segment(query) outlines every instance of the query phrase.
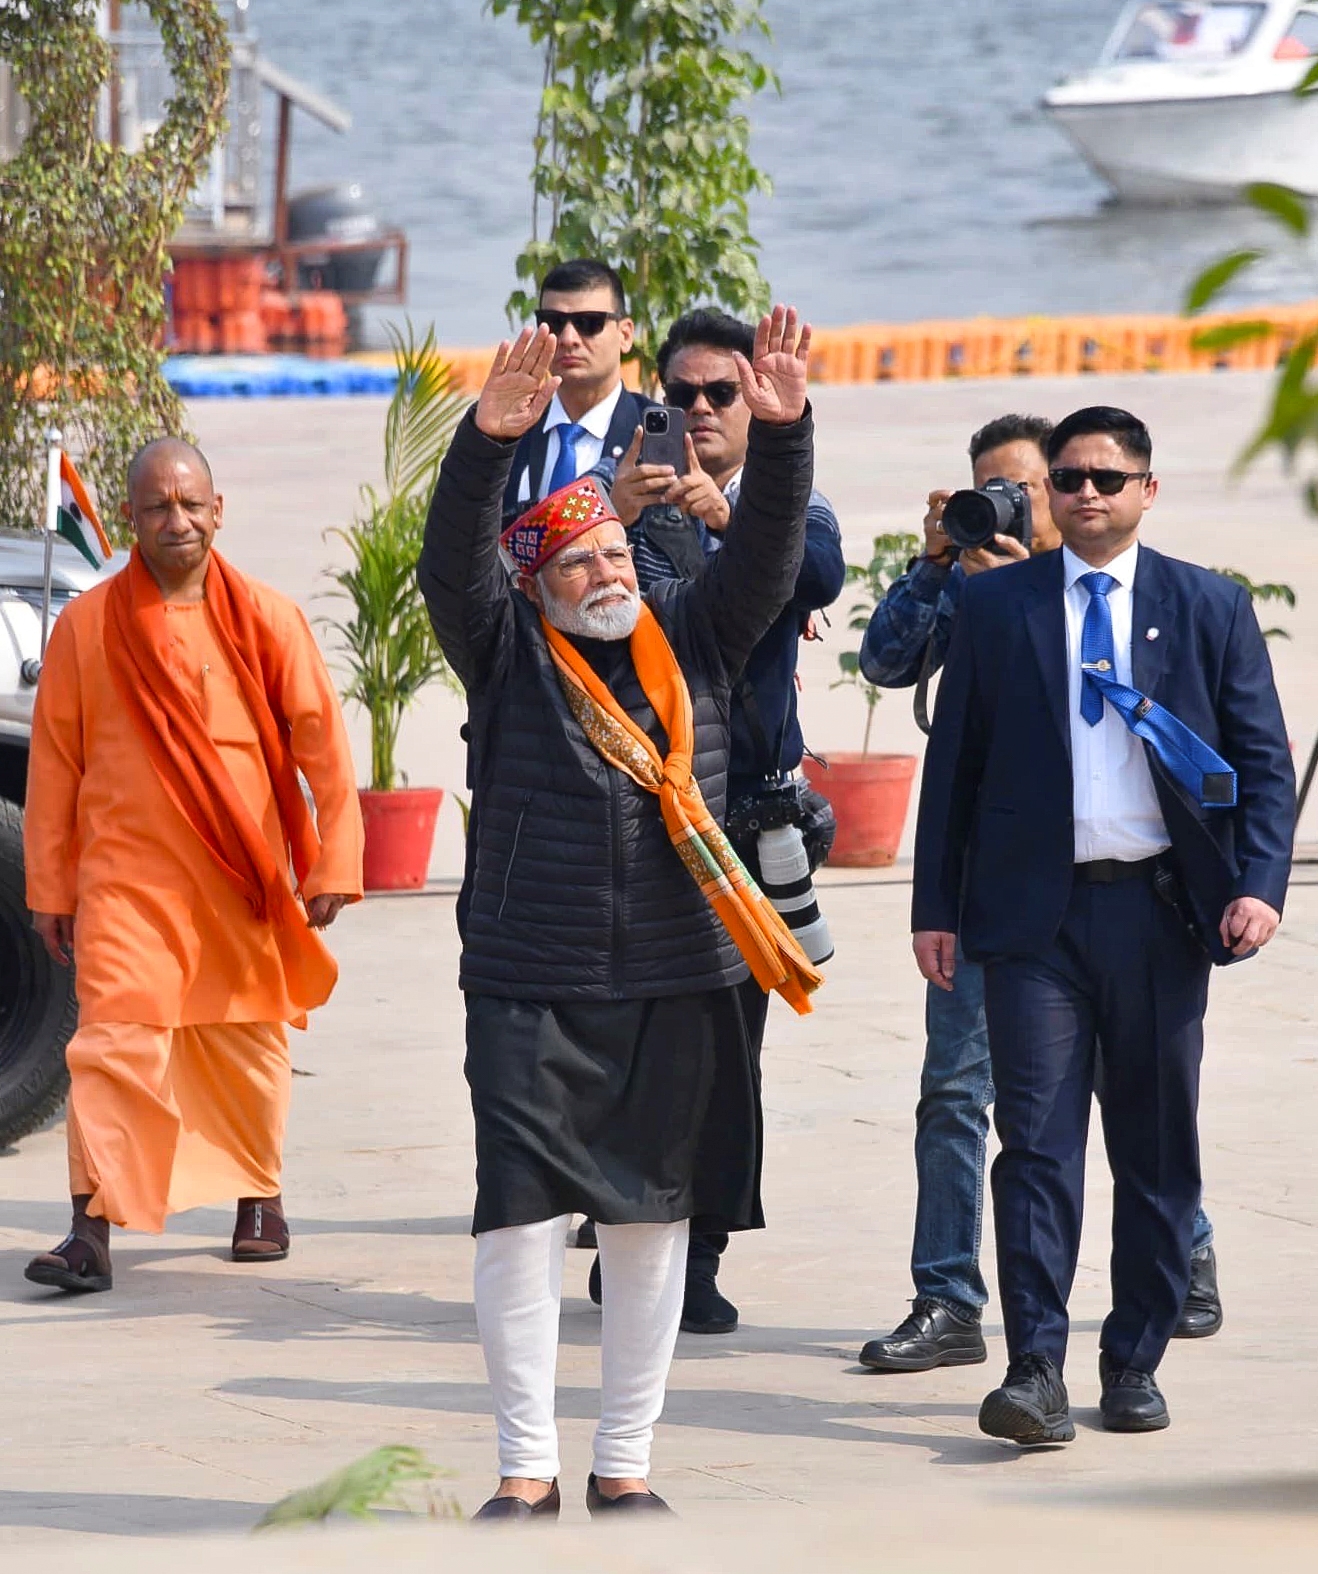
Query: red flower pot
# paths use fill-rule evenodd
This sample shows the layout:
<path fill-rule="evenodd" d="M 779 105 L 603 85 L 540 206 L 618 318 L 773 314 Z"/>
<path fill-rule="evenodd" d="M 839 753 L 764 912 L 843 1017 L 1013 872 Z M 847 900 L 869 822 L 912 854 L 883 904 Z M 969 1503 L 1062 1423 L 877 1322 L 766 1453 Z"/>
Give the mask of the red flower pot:
<path fill-rule="evenodd" d="M 381 791 L 358 789 L 365 830 L 363 870 L 366 891 L 417 889 L 425 885 L 430 860 L 437 815 L 444 791 L 435 787 Z"/>
<path fill-rule="evenodd" d="M 827 770 L 807 755 L 802 767 L 810 786 L 829 800 L 837 819 L 837 834 L 828 865 L 847 867 L 880 867 L 894 863 L 902 837 L 917 760 L 913 755 L 842 753 L 829 753 Z"/>

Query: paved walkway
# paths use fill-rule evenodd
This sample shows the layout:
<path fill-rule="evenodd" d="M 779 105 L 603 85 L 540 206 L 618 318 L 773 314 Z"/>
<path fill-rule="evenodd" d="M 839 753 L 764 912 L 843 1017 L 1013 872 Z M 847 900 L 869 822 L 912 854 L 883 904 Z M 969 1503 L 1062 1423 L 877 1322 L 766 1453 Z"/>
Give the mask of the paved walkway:
<path fill-rule="evenodd" d="M 1105 1308 L 1107 1202 L 1101 1156 L 1095 1152 L 1069 1374 L 1080 1435 L 1070 1448 L 1025 1456 L 976 1432 L 977 1402 L 1004 1367 L 994 1306 L 988 1366 L 922 1376 L 879 1378 L 855 1366 L 859 1343 L 903 1314 L 914 1181 L 909 1149 L 922 1043 L 921 988 L 909 957 L 902 873 L 829 879 L 825 896 L 839 951 L 817 1013 L 799 1022 L 775 1007 L 766 1052 L 768 1231 L 733 1242 L 724 1275 L 744 1325 L 728 1339 L 682 1337 L 656 1456 L 656 1485 L 680 1507 L 683 1522 L 627 1550 L 585 1522 L 581 1498 L 596 1398 L 598 1317 L 585 1298 L 586 1254 L 571 1253 L 560 1372 L 567 1510 L 559 1531 L 533 1543 L 544 1570 L 728 1570 L 1013 1568 L 1042 1559 L 1080 1570 L 1169 1554 L 1196 1568 L 1310 1568 L 1318 1543 L 1318 1353 L 1310 1332 L 1318 1299 L 1315 982 L 1318 964 L 1318 874 L 1303 870 L 1280 937 L 1264 957 L 1215 978 L 1202 1111 L 1208 1207 L 1216 1224 L 1228 1321 L 1217 1339 L 1173 1346 L 1162 1372 L 1174 1422 L 1162 1435 L 1119 1439 L 1096 1430 L 1096 1333 Z M 9 1568 L 158 1570 L 433 1569 L 457 1533 L 464 1570 L 525 1566 L 524 1544 L 445 1527 L 236 1543 L 269 1503 L 384 1442 L 413 1442 L 454 1473 L 449 1487 L 470 1511 L 492 1482 L 492 1432 L 469 1295 L 472 1170 L 450 898 L 372 899 L 333 931 L 344 972 L 339 994 L 299 1041 L 286 1185 L 296 1244 L 287 1264 L 242 1269 L 224 1260 L 231 1214 L 207 1209 L 176 1218 L 164 1238 L 126 1237 L 117 1246 L 113 1295 L 55 1301 L 22 1281 L 22 1263 L 65 1229 L 63 1130 L 56 1126 L 0 1157 L 0 1319 L 5 1324 L 0 1552 Z M 1283 477 L 1267 468 L 1233 494 L 1221 478 L 1259 409 L 1264 380 L 1242 376 L 819 390 L 820 479 L 838 504 L 853 559 L 876 529 L 917 528 L 928 487 L 961 479 L 968 431 L 1011 405 L 1059 415 L 1085 401 L 1125 402 L 1148 416 L 1166 489 L 1148 538 L 1183 555 L 1296 583 L 1295 640 L 1276 649 L 1283 697 L 1301 748 L 1318 728 L 1318 534 Z M 358 484 L 378 475 L 382 401 L 198 405 L 194 418 L 229 503 L 224 543 L 236 561 L 320 611 L 321 529 L 349 516 Z M 401 755 L 415 779 L 461 787 L 457 704 L 436 694 L 406 724 Z M 811 739 L 826 749 L 859 741 L 859 698 L 827 689 L 846 619 L 836 616 L 829 645 L 808 651 L 804 702 Z M 917 747 L 904 696 L 879 708 L 880 747 Z M 446 809 L 433 872 L 458 868 L 457 814 Z"/>
<path fill-rule="evenodd" d="M 1259 1553 L 1295 1538 L 1318 1550 L 1318 1354 L 1307 1334 L 1317 1302 L 1318 1152 L 1312 1139 L 1318 1052 L 1311 1001 L 1318 935 L 1318 890 L 1297 888 L 1286 927 L 1267 956 L 1216 978 L 1203 1116 L 1208 1205 L 1217 1228 L 1228 1320 L 1219 1338 L 1173 1346 L 1162 1373 L 1174 1420 L 1165 1434 L 1121 1439 L 1096 1429 L 1096 1331 L 1104 1311 L 1107 1207 L 1100 1154 L 1094 1155 L 1069 1374 L 1080 1435 L 1070 1448 L 1025 1456 L 976 1432 L 977 1401 L 1000 1378 L 1004 1351 L 992 1306 L 988 1366 L 917 1376 L 879 1378 L 855 1366 L 860 1341 L 902 1314 L 912 1201 L 911 1128 L 920 1053 L 920 993 L 904 934 L 908 888 L 893 878 L 830 883 L 826 904 L 841 944 L 818 1012 L 802 1021 L 775 1007 L 766 1052 L 768 1231 L 734 1241 L 724 1275 L 744 1322 L 730 1338 L 682 1337 L 656 1456 L 656 1482 L 684 1518 L 662 1559 L 610 1568 L 799 1568 L 803 1545 L 836 1536 L 837 1567 L 873 1567 L 878 1548 L 891 1548 L 895 1567 L 939 1567 L 984 1543 L 1004 1549 L 1040 1532 L 1030 1505 L 1060 1512 L 1092 1554 L 1134 1508 L 1139 1538 L 1165 1535 L 1177 1549 L 1230 1547 L 1229 1522 L 1243 1514 Z M 448 1485 L 470 1512 L 492 1478 L 492 1431 L 469 1294 L 471 1159 L 450 899 L 378 898 L 348 913 L 334 933 L 344 970 L 341 991 L 294 1050 L 298 1069 L 285 1184 L 296 1242 L 288 1263 L 241 1269 L 224 1260 L 230 1213 L 204 1209 L 175 1219 L 163 1239 L 129 1235 L 116 1244 L 116 1291 L 82 1300 L 53 1300 L 21 1279 L 22 1263 L 64 1230 L 62 1128 L 48 1129 L 0 1160 L 0 1316 L 5 1324 L 4 1485 L 0 1490 L 0 1551 L 26 1570 L 85 1566 L 153 1568 L 136 1537 L 244 1532 L 271 1501 L 385 1442 L 414 1443 L 455 1474 Z M 597 1380 L 598 1317 L 585 1298 L 586 1253 L 570 1253 L 560 1372 L 567 1526 L 580 1521 Z M 265 1540 L 212 1566 L 290 1569 L 295 1542 Z M 398 1544 L 396 1568 L 434 1566 L 429 1541 Z M 572 1567 L 593 1569 L 598 1540 L 575 1538 Z M 690 1551 L 707 1531 L 727 1537 L 725 1558 Z"/>

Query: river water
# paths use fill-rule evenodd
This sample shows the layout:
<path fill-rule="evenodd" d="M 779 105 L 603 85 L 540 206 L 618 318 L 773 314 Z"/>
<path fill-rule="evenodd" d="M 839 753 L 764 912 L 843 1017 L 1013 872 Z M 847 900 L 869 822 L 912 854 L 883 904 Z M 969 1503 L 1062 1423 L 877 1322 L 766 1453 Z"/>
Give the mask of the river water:
<path fill-rule="evenodd" d="M 1233 246 L 1273 240 L 1272 228 L 1248 210 L 1130 209 L 1106 202 L 1102 186 L 1037 108 L 1040 96 L 1060 75 L 1092 64 L 1120 6 L 1114 0 L 765 0 L 775 39 L 763 52 L 781 75 L 782 91 L 752 101 L 753 157 L 774 181 L 774 194 L 755 203 L 753 226 L 775 297 L 793 300 L 821 325 L 999 314 L 1175 310 L 1189 278 L 1210 258 Z M 384 217 L 406 229 L 411 241 L 410 313 L 451 345 L 488 343 L 505 331 L 503 304 L 513 283 L 513 260 L 529 232 L 531 138 L 540 83 L 540 60 L 515 22 L 486 14 L 478 0 L 252 0 L 250 18 L 268 57 L 350 110 L 354 128 L 342 138 L 295 116 L 293 188 L 350 178 L 363 182 Z M 1235 298 L 1293 299 L 1318 294 L 1318 268 L 1290 255 L 1258 268 Z"/>

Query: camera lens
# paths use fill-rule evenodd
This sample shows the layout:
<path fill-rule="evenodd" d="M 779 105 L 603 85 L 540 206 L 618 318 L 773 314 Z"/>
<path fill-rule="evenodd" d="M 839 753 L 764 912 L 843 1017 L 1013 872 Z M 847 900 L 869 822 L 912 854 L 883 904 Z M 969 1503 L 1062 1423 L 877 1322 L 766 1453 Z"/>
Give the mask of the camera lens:
<path fill-rule="evenodd" d="M 819 908 L 801 830 L 795 825 L 785 825 L 759 833 L 756 852 L 760 865 L 762 890 L 789 928 L 812 963 L 819 964 L 833 957 L 834 947 L 828 925 Z"/>
<path fill-rule="evenodd" d="M 963 550 L 992 547 L 994 535 L 999 534 L 1010 536 L 1028 545 L 1031 537 L 1031 520 L 1028 494 L 1016 483 L 994 477 L 980 488 L 957 491 L 947 500 L 942 519 L 942 529 L 956 548 Z"/>
<path fill-rule="evenodd" d="M 954 545 L 963 550 L 972 550 L 989 544 L 999 529 L 998 498 L 983 491 L 967 489 L 955 492 L 946 504 L 941 522 L 943 530 Z"/>
<path fill-rule="evenodd" d="M 668 412 L 663 409 L 650 409 L 645 412 L 644 419 L 644 428 L 646 432 L 653 434 L 665 434 L 669 428 L 669 419 Z"/>

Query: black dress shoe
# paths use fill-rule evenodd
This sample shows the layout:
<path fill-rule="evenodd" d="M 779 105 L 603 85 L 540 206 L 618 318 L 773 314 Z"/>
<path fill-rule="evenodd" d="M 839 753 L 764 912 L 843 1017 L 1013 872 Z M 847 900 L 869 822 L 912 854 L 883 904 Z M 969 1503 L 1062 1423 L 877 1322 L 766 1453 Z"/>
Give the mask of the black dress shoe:
<path fill-rule="evenodd" d="M 1161 1430 L 1170 1425 L 1170 1419 L 1166 1403 L 1151 1373 L 1116 1366 L 1106 1354 L 1101 1352 L 1099 1366 L 1102 1389 L 1100 1411 L 1104 1428 L 1110 1431 L 1131 1433 Z"/>
<path fill-rule="evenodd" d="M 916 1298 L 909 1316 L 888 1335 L 867 1341 L 860 1354 L 860 1363 L 874 1370 L 884 1372 L 918 1372 L 945 1366 L 983 1363 L 987 1357 L 979 1318 L 962 1318 L 931 1298 Z"/>
<path fill-rule="evenodd" d="M 594 1259 L 588 1277 L 588 1294 L 591 1301 L 597 1306 L 602 1306 L 602 1280 L 600 1259 L 597 1253 Z"/>
<path fill-rule="evenodd" d="M 551 1485 L 548 1494 L 532 1505 L 519 1497 L 505 1496 L 495 1496 L 486 1501 L 471 1518 L 473 1522 L 481 1521 L 488 1522 L 496 1521 L 517 1522 L 529 1520 L 539 1517 L 558 1519 L 561 1503 L 558 1483 L 556 1479 Z"/>
<path fill-rule="evenodd" d="M 1050 1358 L 1034 1353 L 1028 1353 L 1010 1361 L 1003 1385 L 986 1396 L 979 1411 L 979 1427 L 986 1435 L 1007 1439 L 1023 1445 L 1069 1442 L 1075 1438 L 1075 1427 L 1070 1417 L 1067 1391 L 1060 1371 Z"/>
<path fill-rule="evenodd" d="M 719 1292 L 715 1278 L 712 1274 L 698 1272 L 687 1274 L 680 1327 L 682 1331 L 695 1334 L 714 1335 L 731 1333 L 737 1329 L 739 1320 L 738 1308 Z"/>
<path fill-rule="evenodd" d="M 629 1492 L 613 1498 L 606 1497 L 600 1492 L 596 1475 L 592 1472 L 588 1478 L 586 1505 L 591 1517 L 615 1513 L 658 1513 L 673 1515 L 674 1511 L 662 1498 L 651 1492 Z"/>
<path fill-rule="evenodd" d="M 598 1246 L 596 1227 L 595 1221 L 586 1216 L 576 1231 L 574 1242 L 576 1248 L 583 1249 L 596 1250 Z"/>
<path fill-rule="evenodd" d="M 1216 1334 L 1223 1325 L 1223 1312 L 1217 1281 L 1215 1252 L 1211 1244 L 1192 1254 L 1190 1265 L 1191 1270 L 1189 1287 L 1172 1337 L 1178 1338 L 1203 1338 Z"/>

